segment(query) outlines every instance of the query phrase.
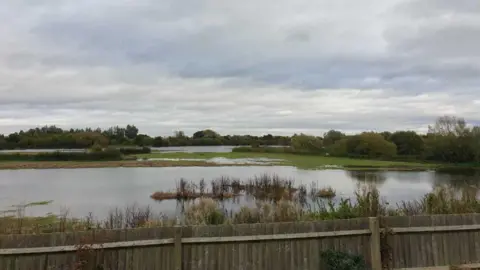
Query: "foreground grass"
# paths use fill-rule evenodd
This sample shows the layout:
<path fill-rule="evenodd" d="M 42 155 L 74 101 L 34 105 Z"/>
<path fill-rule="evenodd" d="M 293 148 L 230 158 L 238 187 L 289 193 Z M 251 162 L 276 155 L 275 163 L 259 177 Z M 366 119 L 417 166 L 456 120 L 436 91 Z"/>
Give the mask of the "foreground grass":
<path fill-rule="evenodd" d="M 283 161 L 273 162 L 272 165 L 284 165 L 293 166 L 304 169 L 314 169 L 329 168 L 329 166 L 335 166 L 342 167 L 346 169 L 353 169 L 357 170 L 366 169 L 376 169 L 409 170 L 422 170 L 438 168 L 439 164 L 407 162 L 371 160 L 333 157 L 300 155 L 284 153 L 245 153 L 241 152 L 221 153 L 164 153 L 154 152 L 154 153 L 138 155 L 136 156 L 140 158 L 161 158 L 184 159 L 197 159 L 226 158 L 231 159 L 260 158 L 279 159 Z"/>

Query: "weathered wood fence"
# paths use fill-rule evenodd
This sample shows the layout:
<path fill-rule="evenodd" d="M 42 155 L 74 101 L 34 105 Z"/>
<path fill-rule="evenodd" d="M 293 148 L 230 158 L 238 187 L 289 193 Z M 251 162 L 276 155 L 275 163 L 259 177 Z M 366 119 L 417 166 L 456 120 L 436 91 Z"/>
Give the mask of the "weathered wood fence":
<path fill-rule="evenodd" d="M 209 226 L 148 228 L 125 230 L 110 230 L 32 235 L 8 235 L 0 237 L 0 270 L 73 269 L 110 269 L 121 270 L 125 269 L 166 270 L 217 270 L 243 269 L 247 270 L 296 269 L 316 270 L 321 269 L 320 252 L 331 249 L 363 256 L 373 269 L 381 269 L 382 263 L 388 263 L 391 269 L 449 269 L 449 265 L 457 266 L 461 269 L 480 269 L 480 213 L 467 215 L 452 215 L 372 218 L 309 222 Z"/>

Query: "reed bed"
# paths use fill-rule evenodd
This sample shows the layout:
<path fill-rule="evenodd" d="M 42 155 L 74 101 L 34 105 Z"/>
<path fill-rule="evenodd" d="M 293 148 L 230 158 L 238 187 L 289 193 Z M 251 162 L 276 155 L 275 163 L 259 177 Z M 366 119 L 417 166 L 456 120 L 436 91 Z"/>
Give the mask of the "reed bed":
<path fill-rule="evenodd" d="M 248 196 L 257 200 L 264 200 L 273 202 L 277 202 L 281 200 L 298 200 L 303 191 L 307 190 L 305 186 L 294 187 L 294 182 L 292 179 L 282 178 L 277 175 L 263 174 L 265 175 L 256 176 L 248 180 L 243 182 L 238 179 L 224 176 L 211 180 L 210 185 L 208 189 L 205 179 L 201 179 L 198 184 L 181 178 L 177 184 L 176 190 L 172 191 L 160 191 L 153 193 L 150 197 L 155 200 L 159 201 L 168 200 L 194 200 L 200 198 L 210 198 L 220 200 L 234 198 L 238 196 Z"/>
<path fill-rule="evenodd" d="M 156 201 L 171 200 L 194 200 L 200 198 L 210 198 L 218 200 L 229 199 L 233 198 L 239 195 L 239 190 L 237 194 L 233 192 L 237 189 L 232 189 L 232 180 L 227 177 L 222 177 L 217 179 L 212 180 L 211 185 L 211 189 L 207 191 L 205 180 L 201 179 L 198 185 L 194 183 L 182 178 L 177 184 L 176 190 L 171 192 L 165 191 L 161 191 L 153 193 L 150 197 Z"/>
<path fill-rule="evenodd" d="M 246 190 L 250 188 L 248 184 L 257 183 L 260 187 L 264 187 L 266 182 L 259 177 L 245 183 L 241 183 L 237 180 L 225 177 L 214 180 L 215 191 L 208 190 L 206 181 L 202 181 L 197 185 L 184 181 L 179 183 L 176 189 L 183 190 L 195 189 L 200 197 L 186 201 L 179 216 L 170 216 L 160 213 L 154 213 L 151 208 L 134 205 L 122 209 L 118 208 L 112 210 L 105 219 L 96 220 L 92 214 L 82 218 L 71 218 L 66 210 L 58 216 L 50 215 L 43 217 L 26 217 L 21 209 L 17 211 L 7 211 L 0 219 L 0 234 L 40 233 L 89 230 L 94 229 L 108 229 L 171 226 L 180 222 L 185 225 L 218 224 L 233 224 L 324 220 L 379 216 L 403 216 L 441 214 L 460 214 L 480 212 L 480 202 L 477 198 L 479 189 L 475 187 L 466 185 L 462 187 L 440 186 L 418 200 L 410 201 L 404 201 L 394 205 L 389 204 L 375 187 L 366 185 L 357 189 L 352 198 L 337 197 L 335 190 L 328 188 L 317 188 L 314 184 L 308 189 L 303 186 L 296 188 L 295 199 L 282 198 L 277 201 L 267 200 L 256 200 L 253 206 L 244 206 L 235 211 L 228 211 L 220 200 L 209 196 L 213 193 L 218 194 L 235 189 Z M 286 184 L 278 179 L 270 183 Z"/>

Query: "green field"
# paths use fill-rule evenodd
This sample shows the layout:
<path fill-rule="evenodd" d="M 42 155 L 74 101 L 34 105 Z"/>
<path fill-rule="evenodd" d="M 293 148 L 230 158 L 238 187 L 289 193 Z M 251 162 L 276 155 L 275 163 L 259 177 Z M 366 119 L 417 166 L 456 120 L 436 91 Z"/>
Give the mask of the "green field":
<path fill-rule="evenodd" d="M 272 165 L 286 165 L 293 166 L 304 169 L 318 169 L 323 167 L 334 166 L 343 167 L 347 169 L 376 169 L 420 170 L 431 169 L 438 167 L 438 164 L 426 163 L 404 162 L 394 161 L 387 161 L 360 159 L 314 156 L 279 153 L 244 153 L 240 152 L 222 153 L 167 153 L 153 152 L 155 153 L 148 154 L 136 155 L 136 157 L 143 158 L 167 158 L 190 159 L 208 159 L 221 157 L 230 159 L 259 158 L 281 159 L 281 162 L 276 162 Z"/>

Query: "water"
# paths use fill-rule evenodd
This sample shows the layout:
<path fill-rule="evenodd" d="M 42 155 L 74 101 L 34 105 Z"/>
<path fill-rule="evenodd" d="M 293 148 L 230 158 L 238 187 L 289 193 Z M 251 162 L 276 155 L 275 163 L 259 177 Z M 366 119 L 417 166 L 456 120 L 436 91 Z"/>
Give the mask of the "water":
<path fill-rule="evenodd" d="M 204 152 L 221 153 L 225 153 L 232 152 L 233 147 L 234 148 L 238 146 L 180 146 L 176 147 L 154 147 L 150 148 L 154 151 L 167 152 L 178 152 L 193 153 Z"/>
<path fill-rule="evenodd" d="M 232 159 L 220 157 L 214 157 L 216 158 L 207 159 L 185 158 L 158 158 L 138 159 L 138 161 L 202 161 L 222 165 L 237 165 L 235 164 L 244 165 L 266 165 L 277 164 L 285 160 L 281 159 L 259 158 L 242 158 Z"/>
<path fill-rule="evenodd" d="M 177 181 L 181 178 L 198 181 L 204 177 L 209 185 L 211 179 L 221 176 L 227 176 L 239 178 L 245 180 L 254 176 L 268 173 L 295 179 L 296 183 L 310 185 L 313 181 L 320 187 L 332 186 L 337 192 L 337 196 L 350 197 L 359 185 L 367 183 L 372 183 L 376 185 L 384 198 L 392 204 L 400 201 L 417 199 L 432 190 L 434 186 L 444 184 L 457 184 L 467 182 L 472 185 L 477 185 L 480 178 L 476 172 L 471 173 L 459 172 L 455 173 L 425 172 L 352 172 L 340 170 L 303 170 L 292 167 L 282 166 L 243 166 L 241 167 L 179 167 L 157 168 L 113 168 L 91 169 L 59 169 L 37 170 L 0 170 L 0 209 L 4 210 L 15 204 L 49 200 L 54 200 L 51 204 L 43 206 L 37 206 L 27 209 L 26 215 L 42 215 L 49 213 L 59 214 L 63 209 L 68 209 L 70 215 L 79 217 L 85 216 L 91 212 L 98 218 L 104 218 L 112 208 L 118 207 L 122 208 L 135 203 L 141 206 L 150 205 L 155 212 L 162 212 L 170 215 L 176 211 L 176 202 L 172 201 L 154 202 L 149 196 L 156 191 L 166 191 L 175 189 Z M 237 209 L 239 205 L 230 205 L 230 209 Z"/>

